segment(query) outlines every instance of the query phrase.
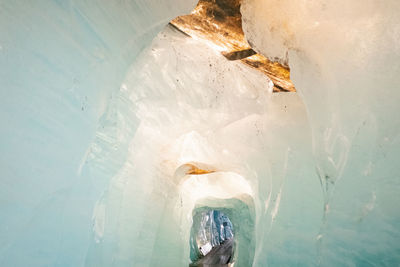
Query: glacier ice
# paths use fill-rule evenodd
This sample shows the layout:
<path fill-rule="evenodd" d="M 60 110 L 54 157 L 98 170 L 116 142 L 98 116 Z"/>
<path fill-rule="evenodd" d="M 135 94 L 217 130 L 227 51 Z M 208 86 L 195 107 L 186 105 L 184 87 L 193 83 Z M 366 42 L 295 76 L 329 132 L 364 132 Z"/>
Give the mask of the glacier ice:
<path fill-rule="evenodd" d="M 0 155 L 0 266 L 84 266 L 91 235 L 93 210 L 96 202 L 100 200 L 109 179 L 107 175 L 118 168 L 119 158 L 124 156 L 123 136 L 118 139 L 109 138 L 94 148 L 89 145 L 103 133 L 97 131 L 104 120 L 111 123 L 103 114 L 112 107 L 107 104 L 113 96 L 113 92 L 119 88 L 127 70 L 138 54 L 171 19 L 178 15 L 190 12 L 195 5 L 195 1 L 182 0 L 174 1 L 101 1 L 47 0 L 31 1 L 27 0 L 17 1 L 0 1 L 0 92 L 1 96 L 0 115 L 1 128 Z M 92 149 L 98 149 L 94 153 L 115 153 L 114 164 L 108 167 L 99 165 L 98 173 L 90 173 L 85 166 Z M 127 124 L 126 138 L 133 133 L 136 125 L 133 118 Z M 101 204 L 96 212 L 101 213 Z M 107 116 L 118 116 L 109 112 Z M 112 124 L 108 130 L 112 132 Z"/>
<path fill-rule="evenodd" d="M 128 150 L 125 158 L 113 177 L 99 204 L 106 211 L 94 216 L 94 221 L 103 226 L 104 231 L 96 231 L 89 252 L 91 259 L 88 263 L 98 266 L 104 265 L 105 259 L 98 259 L 98 255 L 112 259 L 117 266 L 127 263 L 149 266 L 187 266 L 190 256 L 190 233 L 193 211 L 203 207 L 224 209 L 235 225 L 238 247 L 235 253 L 237 266 L 245 266 L 258 261 L 262 263 L 268 244 L 275 246 L 284 238 L 289 245 L 301 242 L 305 251 L 314 245 L 321 218 L 322 193 L 314 171 L 311 156 L 311 138 L 304 106 L 296 94 L 271 94 L 273 85 L 265 75 L 239 62 L 229 61 L 211 47 L 168 27 L 153 41 L 152 45 L 139 56 L 129 71 L 120 89 L 111 102 L 114 109 L 106 113 L 118 115 L 107 117 L 92 150 L 97 151 L 96 147 L 110 137 L 110 129 L 116 130 L 111 134 L 115 138 L 126 135 L 125 123 L 135 117 L 140 122 L 134 136 L 120 140 L 131 140 L 127 144 Z M 109 166 L 115 158 L 114 154 L 92 153 L 87 168 L 94 171 Z M 272 226 L 292 220 L 292 229 L 272 230 Z M 297 255 L 303 262 L 310 263 L 316 258 L 316 252 L 305 256 Z M 314 234 L 292 237 L 298 226 Z M 289 202 L 297 203 L 304 208 L 290 210 Z M 290 211 L 282 215 L 282 206 L 286 206 Z M 193 166 L 202 171 L 192 172 Z M 282 194 L 293 190 L 293 194 Z M 302 219 L 305 211 L 307 219 Z M 303 194 L 295 193 L 299 189 Z"/>
<path fill-rule="evenodd" d="M 396 115 L 399 109 L 399 3 L 393 0 L 311 1 L 242 0 L 243 24 L 246 36 L 254 49 L 265 55 L 288 63 L 298 93 L 272 94 L 272 83 L 266 76 L 239 62 L 228 61 L 210 46 L 167 27 L 152 41 L 155 36 L 174 16 L 190 12 L 195 1 L 59 1 L 42 0 L 34 3 L 27 1 L 1 1 L 0 6 L 0 41 L 1 129 L 0 266 L 187 266 L 190 259 L 190 233 L 195 212 L 204 209 L 219 209 L 232 220 L 238 245 L 235 252 L 235 266 L 339 266 L 398 265 L 400 244 L 399 181 L 399 120 Z"/>
<path fill-rule="evenodd" d="M 324 195 L 324 217 L 318 237 L 319 262 L 323 265 L 353 265 L 357 266 L 376 265 L 389 266 L 398 265 L 400 237 L 398 229 L 400 218 L 399 209 L 394 207 L 399 201 L 399 166 L 397 162 L 400 154 L 399 137 L 400 121 L 395 114 L 399 111 L 400 59 L 400 24 L 399 17 L 400 7 L 398 1 L 307 1 L 244 0 L 242 4 L 245 34 L 255 49 L 272 58 L 288 61 L 291 71 L 291 78 L 305 104 L 312 131 L 315 164 Z"/>

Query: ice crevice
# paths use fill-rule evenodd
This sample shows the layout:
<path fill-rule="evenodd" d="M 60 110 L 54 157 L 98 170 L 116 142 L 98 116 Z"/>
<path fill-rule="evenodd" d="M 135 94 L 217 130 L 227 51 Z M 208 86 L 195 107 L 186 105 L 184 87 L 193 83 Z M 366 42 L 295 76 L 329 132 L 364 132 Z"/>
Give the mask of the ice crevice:
<path fill-rule="evenodd" d="M 176 16 L 189 13 L 195 6 L 195 1 L 72 1 L 43 0 L 33 3 L 29 1 L 4 1 L 0 3 L 0 91 L 2 102 L 0 109 L 1 130 L 0 135 L 0 266 L 188 266 L 190 261 L 190 233 L 195 213 L 210 209 L 219 210 L 230 217 L 236 232 L 235 266 L 397 266 L 400 261 L 400 225 L 399 193 L 400 122 L 399 118 L 400 88 L 400 5 L 396 0 L 342 0 L 334 1 L 242 0 L 240 9 L 245 36 L 254 51 L 289 66 L 296 92 L 273 93 L 274 85 L 270 78 L 255 68 L 238 60 L 228 60 L 210 44 L 188 36 L 167 25 Z"/>

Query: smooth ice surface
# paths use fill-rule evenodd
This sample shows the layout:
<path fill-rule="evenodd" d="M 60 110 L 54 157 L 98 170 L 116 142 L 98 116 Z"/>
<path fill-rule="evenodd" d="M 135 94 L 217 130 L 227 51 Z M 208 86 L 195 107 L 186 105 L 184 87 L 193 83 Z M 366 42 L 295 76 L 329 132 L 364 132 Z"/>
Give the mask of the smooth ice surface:
<path fill-rule="evenodd" d="M 0 182 L 0 266 L 85 266 L 89 245 L 92 240 L 92 215 L 95 203 L 99 200 L 125 153 L 124 138 L 133 133 L 138 124 L 133 117 L 123 125 L 117 123 L 118 114 L 109 103 L 120 86 L 125 74 L 137 55 L 173 17 L 190 12 L 197 2 L 188 0 L 168 1 L 141 0 L 125 1 L 24 0 L 20 1 L 5 0 L 0 2 Z M 92 153 L 112 154 L 115 164 L 108 168 L 99 165 L 94 172 L 86 167 Z M 126 128 L 125 136 L 113 136 L 115 128 Z M 105 133 L 100 131 L 107 123 L 108 127 L 107 139 L 100 139 Z M 96 215 L 104 213 L 104 208 L 99 204 L 95 210 Z M 103 230 L 103 224 L 99 222 L 94 226 L 99 233 Z M 96 147 L 89 145 L 99 139 Z"/>
<path fill-rule="evenodd" d="M 371 265 L 388 266 L 398 265 L 400 261 L 400 210 L 397 204 L 400 200 L 399 160 L 400 156 L 400 120 L 397 115 L 400 109 L 400 44 L 400 1 L 385 0 L 319 1 L 243 0 L 242 7 L 245 34 L 254 48 L 267 56 L 289 62 L 292 80 L 306 106 L 313 136 L 313 151 L 316 171 L 320 179 L 324 200 L 320 207 L 325 209 L 320 231 L 317 237 L 318 262 L 327 266 L 367 266 Z M 281 257 L 287 252 L 279 248 L 272 248 L 262 262 L 272 264 L 286 262 Z"/>

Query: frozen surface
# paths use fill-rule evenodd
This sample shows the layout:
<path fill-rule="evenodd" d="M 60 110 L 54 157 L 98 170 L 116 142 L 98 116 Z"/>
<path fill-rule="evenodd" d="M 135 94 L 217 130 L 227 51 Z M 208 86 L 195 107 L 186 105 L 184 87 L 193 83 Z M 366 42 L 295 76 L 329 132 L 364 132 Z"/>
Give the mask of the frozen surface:
<path fill-rule="evenodd" d="M 186 266 L 190 257 L 190 233 L 193 210 L 201 204 L 210 207 L 233 207 L 228 216 L 238 222 L 234 227 L 242 235 L 237 256 L 239 266 L 247 266 L 264 254 L 268 246 L 289 248 L 301 243 L 301 247 L 293 255 L 294 262 L 309 263 L 316 259 L 316 250 L 309 252 L 314 246 L 322 215 L 322 195 L 317 177 L 314 171 L 311 154 L 311 139 L 304 107 L 296 94 L 280 94 L 271 96 L 272 84 L 265 75 L 239 62 L 228 61 L 215 50 L 168 27 L 154 40 L 152 44 L 136 61 L 111 103 L 118 112 L 117 118 L 107 115 L 109 119 L 93 147 L 106 138 L 115 121 L 122 124 L 136 116 L 140 123 L 132 140 L 128 142 L 128 152 L 98 206 L 106 212 L 96 212 L 94 217 L 95 225 L 101 226 L 95 232 L 90 254 L 96 266 L 106 265 L 103 260 L 98 260 L 98 254 L 108 259 L 117 258 L 116 263 L 131 262 L 146 266 Z M 217 171 L 209 174 L 184 176 L 175 174 L 181 165 L 193 162 Z M 89 169 L 110 168 L 115 158 L 113 154 L 92 153 Z M 122 127 L 117 127 L 114 136 L 125 136 L 126 130 Z M 230 204 L 229 199 L 235 199 L 245 204 Z M 271 227 L 279 222 L 278 228 Z"/>
<path fill-rule="evenodd" d="M 137 125 L 133 117 L 125 123 L 126 136 L 116 136 L 113 140 L 112 133 L 92 152 L 90 144 L 101 137 L 100 131 L 106 122 L 110 124 L 109 131 L 113 132 L 113 127 L 124 127 L 120 124 L 116 125 L 117 112 L 105 114 L 106 110 L 113 109 L 108 103 L 118 89 L 128 69 L 138 54 L 171 19 L 178 15 L 189 13 L 196 1 L 181 0 L 175 1 L 161 1 L 145 0 L 125 1 L 23 0 L 19 1 L 1 0 L 0 5 L 0 149 L 0 266 L 82 266 L 85 262 L 89 244 L 92 240 L 92 215 L 95 204 L 100 198 L 126 149 L 123 139 L 133 133 Z M 103 169 L 101 165 L 96 171 L 89 171 L 86 164 L 91 153 L 115 154 L 113 168 Z M 100 214 L 105 211 L 100 205 L 95 211 Z M 102 229 L 100 222 L 95 228 Z"/>
<path fill-rule="evenodd" d="M 55 67 L 63 67 L 76 51 L 75 46 L 62 57 L 63 50 L 56 45 L 75 39 L 60 30 L 63 39 L 47 49 L 38 46 L 34 51 L 41 52 L 44 61 L 61 57 L 60 61 L 44 66 L 39 80 L 34 74 L 18 81 L 11 74 L 5 79 L 14 89 L 4 102 L 2 120 L 11 122 L 2 131 L 8 143 L 2 144 L 9 153 L 2 153 L 2 202 L 1 219 L 3 224 L 0 255 L 3 265 L 32 266 L 187 266 L 190 258 L 190 233 L 193 209 L 202 207 L 223 208 L 236 225 L 238 248 L 235 252 L 237 266 L 247 266 L 264 254 L 268 247 L 294 248 L 300 242 L 303 246 L 291 253 L 295 262 L 311 263 L 317 254 L 308 250 L 314 245 L 322 213 L 320 207 L 322 196 L 311 159 L 311 140 L 304 106 L 296 94 L 271 94 L 272 84 L 266 76 L 238 62 L 228 61 L 212 48 L 168 28 L 153 41 L 149 48 L 136 57 L 139 44 L 144 45 L 146 40 L 132 38 L 138 42 L 124 50 L 124 42 L 112 45 L 108 57 L 116 62 L 93 63 L 93 69 L 86 69 L 80 55 L 73 59 L 67 73 L 84 72 L 88 74 L 85 86 L 79 83 L 65 91 L 66 74 Z M 181 165 L 191 162 L 204 164 L 217 172 L 194 177 L 174 175 Z M 17 59 L 18 53 L 1 54 L 15 69 L 34 71 L 41 61 L 34 59 L 23 69 Z M 94 27 L 104 19 L 103 15 L 92 14 L 98 7 L 81 7 Z M 117 26 L 122 27 L 122 23 L 104 32 L 101 26 L 96 32 L 109 36 L 105 39 L 114 42 Z M 10 38 L 18 45 L 32 45 L 41 40 L 35 36 L 28 44 Z M 52 19 L 63 18 L 56 4 Z M 24 8 L 9 4 L 10 14 Z M 121 10 L 108 7 L 108 13 L 114 10 L 119 22 Z M 134 63 L 128 72 L 124 69 L 134 58 Z M 81 28 L 77 26 L 70 33 L 78 34 Z M 27 60 L 36 54 L 28 53 Z M 123 81 L 121 71 L 127 74 Z M 109 69 L 101 70 L 104 63 Z M 49 28 L 59 24 L 46 24 Z M 37 30 L 36 35 L 47 31 Z M 83 106 L 79 99 L 87 101 Z M 122 58 L 120 53 L 129 53 Z M 27 16 L 25 23 L 31 22 Z"/>
<path fill-rule="evenodd" d="M 289 62 L 292 80 L 306 106 L 312 130 L 315 167 L 321 183 L 324 201 L 321 205 L 324 209 L 324 216 L 318 236 L 318 260 L 322 265 L 343 266 L 367 266 L 371 265 L 388 266 L 398 265 L 400 261 L 400 209 L 397 204 L 400 200 L 399 160 L 400 156 L 400 120 L 397 115 L 400 109 L 400 75 L 400 32 L 399 1 L 354 0 L 350 1 L 306 1 L 244 0 L 242 7 L 245 33 L 255 49 L 268 56 Z M 281 250 L 274 248 L 262 262 L 273 264 L 282 260 Z"/>
<path fill-rule="evenodd" d="M 0 91 L 1 95 L 0 220 L 0 266 L 187 266 L 190 258 L 190 233 L 193 211 L 204 208 L 221 209 L 232 221 L 237 239 L 236 266 L 335 266 L 398 265 L 400 252 L 399 171 L 399 78 L 399 5 L 397 1 L 300 1 L 244 0 L 242 9 L 245 31 L 252 45 L 267 56 L 290 62 L 292 79 L 299 93 L 271 94 L 272 85 L 266 76 L 238 62 L 228 61 L 212 48 L 167 27 L 150 45 L 153 38 L 172 17 L 189 12 L 195 1 L 0 1 Z M 185 175 L 185 166 L 189 163 L 212 171 L 199 175 Z"/>

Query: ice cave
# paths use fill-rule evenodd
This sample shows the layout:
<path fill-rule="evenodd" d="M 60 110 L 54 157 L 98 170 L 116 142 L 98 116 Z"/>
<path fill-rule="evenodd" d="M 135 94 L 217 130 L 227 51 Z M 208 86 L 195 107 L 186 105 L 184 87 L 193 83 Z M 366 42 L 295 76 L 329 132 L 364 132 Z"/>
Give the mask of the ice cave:
<path fill-rule="evenodd" d="M 124 0 L 0 0 L 0 267 L 69 266 L 117 267 L 128 266 L 160 266 L 164 267 L 195 266 L 400 266 L 400 101 L 400 1 L 394 0 Z"/>

